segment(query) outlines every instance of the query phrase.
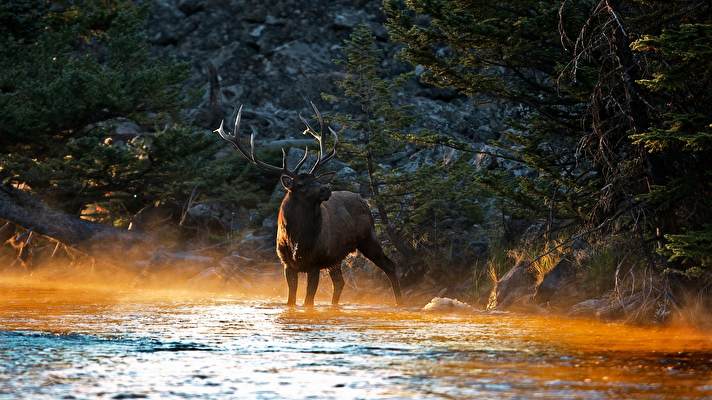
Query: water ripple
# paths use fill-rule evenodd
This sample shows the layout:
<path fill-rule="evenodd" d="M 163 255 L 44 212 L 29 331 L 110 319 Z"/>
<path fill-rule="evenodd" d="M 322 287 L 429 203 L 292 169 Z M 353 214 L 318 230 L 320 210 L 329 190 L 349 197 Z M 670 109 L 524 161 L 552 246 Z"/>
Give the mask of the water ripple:
<path fill-rule="evenodd" d="M 67 399 L 104 398 L 256 398 L 260 399 L 307 398 L 533 398 L 712 398 L 712 341 L 711 337 L 598 323 L 506 314 L 440 315 L 381 307 L 348 305 L 336 310 L 322 306 L 314 310 L 286 309 L 280 303 L 229 299 L 141 302 L 63 302 L 23 303 L 21 298 L 0 310 L 0 398 Z"/>

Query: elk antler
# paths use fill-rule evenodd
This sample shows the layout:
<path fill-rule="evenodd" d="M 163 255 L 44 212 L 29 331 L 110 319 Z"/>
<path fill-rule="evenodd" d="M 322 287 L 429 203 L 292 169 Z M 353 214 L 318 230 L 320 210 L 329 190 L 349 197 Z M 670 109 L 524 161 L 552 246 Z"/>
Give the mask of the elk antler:
<path fill-rule="evenodd" d="M 257 132 L 255 128 L 251 125 L 250 150 L 248 153 L 242 146 L 239 141 L 239 130 L 241 119 L 241 115 L 243 106 L 241 105 L 237 113 L 233 132 L 230 133 L 224 129 L 224 121 L 222 121 L 220 126 L 215 132 L 219 134 L 222 139 L 230 143 L 247 159 L 252 163 L 266 170 L 277 172 L 294 178 L 308 157 L 308 147 L 305 148 L 304 155 L 293 170 L 290 171 L 287 167 L 287 155 L 285 149 L 282 147 L 282 167 L 278 167 L 264 162 L 256 158 L 255 153 L 254 140 Z"/>
<path fill-rule="evenodd" d="M 314 174 L 330 160 L 336 155 L 336 148 L 338 141 L 338 137 L 336 132 L 331 127 L 327 127 L 329 131 L 334 137 L 334 142 L 332 151 L 327 155 L 325 156 L 323 139 L 324 129 L 324 122 L 321 114 L 313 102 L 309 101 L 320 125 L 320 130 L 318 133 L 312 128 L 307 120 L 299 113 L 299 117 L 306 126 L 306 128 L 303 132 L 303 134 L 309 133 L 319 142 L 319 151 L 318 158 L 309 173 Z"/>

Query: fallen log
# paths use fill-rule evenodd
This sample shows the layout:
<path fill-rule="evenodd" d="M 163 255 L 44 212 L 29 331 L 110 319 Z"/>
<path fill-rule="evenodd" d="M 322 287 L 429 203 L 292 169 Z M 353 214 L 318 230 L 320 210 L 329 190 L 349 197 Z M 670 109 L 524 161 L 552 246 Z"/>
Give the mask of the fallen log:
<path fill-rule="evenodd" d="M 94 256 L 111 257 L 120 255 L 124 257 L 126 251 L 132 251 L 141 247 L 144 251 L 146 245 L 152 242 L 151 238 L 146 235 L 84 220 L 53 209 L 31 194 L 3 184 L 0 188 L 0 218 L 29 230 L 54 239 L 83 252 Z"/>

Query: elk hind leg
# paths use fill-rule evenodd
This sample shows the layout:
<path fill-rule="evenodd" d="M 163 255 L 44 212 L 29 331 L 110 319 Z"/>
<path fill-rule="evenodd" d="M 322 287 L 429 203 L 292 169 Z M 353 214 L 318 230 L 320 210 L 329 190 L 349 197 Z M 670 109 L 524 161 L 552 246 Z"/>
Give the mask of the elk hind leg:
<path fill-rule="evenodd" d="M 332 305 L 338 305 L 339 301 L 344 285 L 345 285 L 344 280 L 342 273 L 341 264 L 337 264 L 329 268 L 329 273 L 333 286 Z"/>
<path fill-rule="evenodd" d="M 399 280 L 396 274 L 396 268 L 395 263 L 386 256 L 380 244 L 374 234 L 372 237 L 364 241 L 357 249 L 377 266 L 386 273 L 392 287 L 397 305 L 402 305 L 402 298 Z"/>

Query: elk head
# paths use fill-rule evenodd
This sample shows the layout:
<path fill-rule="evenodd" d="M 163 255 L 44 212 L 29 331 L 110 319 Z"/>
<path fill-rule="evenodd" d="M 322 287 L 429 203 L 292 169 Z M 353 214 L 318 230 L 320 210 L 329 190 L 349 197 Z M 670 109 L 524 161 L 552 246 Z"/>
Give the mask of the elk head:
<path fill-rule="evenodd" d="M 310 102 L 320 126 L 320 131 L 316 132 L 305 118 L 299 115 L 306 128 L 302 133 L 308 133 L 316 139 L 319 145 L 318 158 L 308 173 L 298 173 L 307 159 L 309 150 L 307 146 L 302 157 L 297 164 L 294 169 L 290 170 L 287 165 L 287 153 L 282 147 L 282 166 L 278 167 L 264 162 L 255 157 L 255 144 L 256 129 L 251 127 L 252 132 L 250 138 L 250 149 L 249 153 L 239 142 L 239 131 L 242 109 L 242 104 L 237 113 L 233 133 L 227 132 L 224 128 L 224 120 L 216 131 L 222 139 L 232 144 L 240 154 L 253 164 L 265 170 L 280 173 L 280 181 L 286 190 L 296 199 L 307 202 L 313 202 L 318 204 L 329 199 L 331 195 L 331 190 L 325 184 L 329 183 L 334 176 L 335 172 L 320 172 L 321 168 L 336 155 L 336 146 L 338 142 L 338 136 L 331 127 L 327 127 L 328 131 L 334 136 L 334 143 L 333 148 L 327 155 L 324 149 L 324 143 L 323 138 L 325 125 L 321 114 L 313 102 Z"/>

